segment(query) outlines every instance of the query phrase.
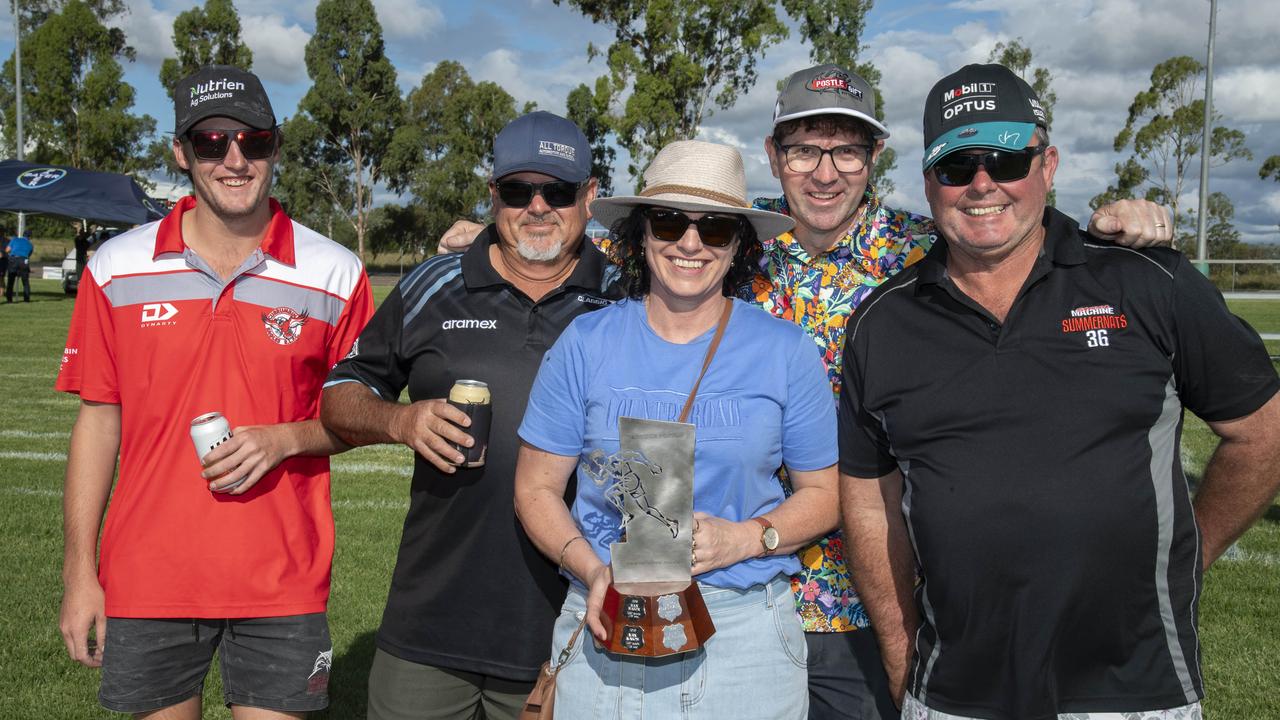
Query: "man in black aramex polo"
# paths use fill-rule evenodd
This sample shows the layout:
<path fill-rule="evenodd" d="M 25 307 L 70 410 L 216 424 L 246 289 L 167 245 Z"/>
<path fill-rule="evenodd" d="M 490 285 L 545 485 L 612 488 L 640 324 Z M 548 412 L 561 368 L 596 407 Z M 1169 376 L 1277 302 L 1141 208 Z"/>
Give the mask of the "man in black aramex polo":
<path fill-rule="evenodd" d="M 1044 202 L 1059 161 L 1035 93 L 1009 70 L 991 65 L 966 67 L 939 82 L 927 95 L 924 128 L 926 193 L 941 236 L 925 259 L 888 281 L 863 303 L 848 330 L 840 405 L 842 504 L 849 559 L 877 634 L 904 717 L 1009 719 L 1100 718 L 1105 713 L 1167 710 L 1166 718 L 1199 718 L 1203 693 L 1195 621 L 1203 572 L 1270 502 L 1280 483 L 1280 383 L 1257 334 L 1229 313 L 1219 293 L 1177 252 L 1159 248 L 1137 251 L 1097 241 Z M 1179 442 L 1183 407 L 1200 415 L 1221 438 L 1192 503 L 1180 465 Z"/>
<path fill-rule="evenodd" d="M 324 394 L 322 420 L 351 444 L 401 442 L 417 452 L 408 514 L 370 676 L 369 718 L 515 718 L 551 645 L 551 630 L 567 588 L 556 567 L 531 545 L 513 514 L 513 475 L 519 439 L 516 433 L 541 357 L 575 316 L 609 304 L 620 295 L 610 288 L 618 272 L 583 234 L 598 184 L 590 176 L 590 146 L 576 124 L 547 112 L 535 112 L 512 121 L 494 140 L 494 180 L 490 183 L 495 219 L 466 253 L 435 256 L 407 275 L 377 311 L 350 356 L 334 369 Z M 493 417 L 486 465 L 478 468 L 458 468 L 463 456 L 448 443 L 468 440 L 458 426 L 467 416 L 443 400 L 456 379 L 483 380 L 491 391 Z M 412 404 L 396 403 L 406 385 Z"/>

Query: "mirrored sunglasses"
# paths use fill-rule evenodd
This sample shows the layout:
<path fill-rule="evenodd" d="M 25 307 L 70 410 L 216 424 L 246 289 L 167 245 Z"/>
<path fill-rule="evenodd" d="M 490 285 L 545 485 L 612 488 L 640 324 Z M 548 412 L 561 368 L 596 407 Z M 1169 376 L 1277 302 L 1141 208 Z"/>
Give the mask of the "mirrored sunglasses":
<path fill-rule="evenodd" d="M 261 129 L 242 128 L 236 129 L 224 129 L 214 128 L 210 129 L 188 131 L 187 138 L 195 155 L 199 160 L 212 161 L 219 161 L 225 158 L 233 139 L 239 145 L 241 153 L 247 160 L 259 160 L 269 158 L 275 153 L 277 145 L 277 128 Z"/>
<path fill-rule="evenodd" d="M 656 239 L 668 242 L 675 242 L 681 239 L 691 224 L 696 226 L 702 244 L 712 247 L 721 248 L 729 246 L 736 238 L 742 227 L 743 219 L 737 215 L 726 215 L 706 214 L 695 221 L 682 212 L 668 208 L 648 207 L 643 212 L 652 234 Z"/>
<path fill-rule="evenodd" d="M 981 154 L 953 153 L 942 158 L 935 163 L 932 169 L 938 182 L 945 186 L 965 186 L 971 183 L 979 166 L 984 168 L 993 181 L 1000 183 L 1013 182 L 1027 177 L 1034 157 L 1044 152 L 1047 146 L 1039 145 L 1017 151 L 995 150 Z"/>

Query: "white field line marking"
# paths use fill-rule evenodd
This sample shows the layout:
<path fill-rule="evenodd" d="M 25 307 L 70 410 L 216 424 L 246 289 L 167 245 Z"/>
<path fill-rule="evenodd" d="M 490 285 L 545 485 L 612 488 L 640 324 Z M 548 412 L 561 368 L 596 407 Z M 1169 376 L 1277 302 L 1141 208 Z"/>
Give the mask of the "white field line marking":
<path fill-rule="evenodd" d="M 52 431 L 48 432 L 19 430 L 0 430 L 0 438 L 48 439 L 69 439 L 70 432 L 60 431 Z"/>
<path fill-rule="evenodd" d="M 413 474 L 411 464 L 355 463 L 335 462 L 332 465 L 332 472 L 359 475 L 389 475 L 409 477 Z M 66 453 L 54 452 L 11 451 L 0 451 L 0 459 L 64 462 L 68 459 Z M 28 431 L 2 431 L 0 437 L 65 437 L 67 434 L 38 434 L 16 435 Z"/>
<path fill-rule="evenodd" d="M 409 506 L 408 500 L 368 499 L 366 500 L 336 500 L 332 502 L 332 508 L 346 510 L 385 510 L 406 511 Z M 59 498 L 64 494 L 60 488 L 37 488 L 21 487 L 0 487 L 0 495 L 21 496 L 30 496 L 54 498 Z"/>
<path fill-rule="evenodd" d="M 375 474 L 392 475 L 403 477 L 412 477 L 412 463 L 394 464 L 363 462 L 345 462 L 336 460 L 331 463 L 332 473 L 345 473 L 363 475 Z"/>
<path fill-rule="evenodd" d="M 42 452 L 20 451 L 0 451 L 0 459 L 40 461 L 61 462 L 65 462 L 67 458 L 65 453 Z"/>

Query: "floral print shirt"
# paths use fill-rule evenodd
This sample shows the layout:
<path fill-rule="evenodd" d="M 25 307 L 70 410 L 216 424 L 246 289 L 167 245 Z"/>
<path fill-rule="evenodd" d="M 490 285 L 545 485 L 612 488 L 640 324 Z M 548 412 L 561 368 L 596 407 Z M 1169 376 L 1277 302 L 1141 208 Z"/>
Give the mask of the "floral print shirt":
<path fill-rule="evenodd" d="M 850 315 L 873 290 L 897 272 L 923 258 L 935 239 L 935 226 L 930 218 L 882 206 L 874 189 L 868 186 L 859 210 L 846 234 L 823 254 L 812 258 L 790 232 L 763 242 L 764 252 L 760 273 L 742 295 L 781 319 L 792 321 L 804 328 L 821 350 L 834 397 L 838 399 L 841 383 L 841 363 L 845 330 Z M 867 627 L 870 623 L 853 587 L 845 561 L 841 535 L 838 530 L 798 553 L 802 567 L 791 583 L 802 624 L 806 632 L 841 632 Z M 789 214 L 785 198 L 760 198 L 753 203 L 756 208 Z"/>

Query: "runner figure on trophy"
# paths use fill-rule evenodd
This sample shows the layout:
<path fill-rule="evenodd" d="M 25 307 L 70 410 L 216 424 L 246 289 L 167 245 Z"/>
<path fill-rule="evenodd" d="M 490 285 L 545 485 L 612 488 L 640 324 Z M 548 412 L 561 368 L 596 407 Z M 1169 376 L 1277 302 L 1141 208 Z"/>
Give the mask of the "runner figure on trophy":
<path fill-rule="evenodd" d="M 679 535 L 679 522 L 668 518 L 656 507 L 651 504 L 645 490 L 642 478 L 648 478 L 656 481 L 662 476 L 662 467 L 656 463 L 649 461 L 642 452 L 634 450 L 622 450 L 612 455 L 606 456 L 603 450 L 596 449 L 589 454 L 587 460 L 581 463 L 581 469 L 598 487 L 605 487 L 605 499 L 622 513 L 621 524 L 624 534 L 637 509 L 660 522 L 669 530 L 673 539 Z"/>

